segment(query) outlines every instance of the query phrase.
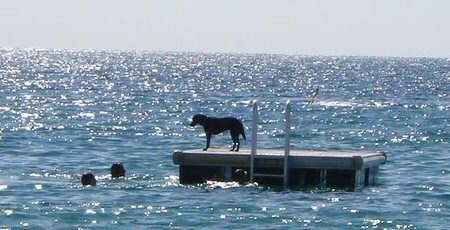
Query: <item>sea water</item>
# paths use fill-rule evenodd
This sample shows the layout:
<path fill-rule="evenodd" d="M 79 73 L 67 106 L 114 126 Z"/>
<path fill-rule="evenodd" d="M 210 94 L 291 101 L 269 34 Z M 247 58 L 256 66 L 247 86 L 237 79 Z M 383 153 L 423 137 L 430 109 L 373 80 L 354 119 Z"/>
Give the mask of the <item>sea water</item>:
<path fill-rule="evenodd" d="M 311 229 L 446 229 L 450 220 L 450 60 L 429 58 L 348 57 L 177 53 L 3 49 L 0 53 L 0 228 L 5 229 L 100 229 L 123 228 L 148 229 L 172 228 L 205 229 L 215 228 L 238 229 L 274 228 Z M 190 119 L 196 112 L 218 117 L 233 116 L 243 120 L 248 139 L 242 142 L 242 148 L 250 148 L 252 102 L 259 100 L 260 112 L 258 148 L 283 148 L 284 108 L 287 100 L 291 100 L 293 112 L 292 148 L 318 150 L 348 150 L 370 152 L 381 151 L 387 154 L 388 162 L 380 167 L 377 184 L 352 192 L 313 188 L 284 190 L 261 185 L 183 185 L 178 182 L 178 166 L 172 163 L 172 151 L 205 147 L 205 136 L 201 127 L 193 128 L 189 126 Z M 110 165 L 121 161 L 127 170 L 125 178 L 112 179 L 109 175 Z M 212 137 L 212 146 L 227 148 L 231 143 L 229 133 Z M 91 172 L 97 177 L 97 187 L 82 186 L 80 180 L 82 173 Z M 320 91 L 314 103 L 309 102 L 317 87 Z"/>

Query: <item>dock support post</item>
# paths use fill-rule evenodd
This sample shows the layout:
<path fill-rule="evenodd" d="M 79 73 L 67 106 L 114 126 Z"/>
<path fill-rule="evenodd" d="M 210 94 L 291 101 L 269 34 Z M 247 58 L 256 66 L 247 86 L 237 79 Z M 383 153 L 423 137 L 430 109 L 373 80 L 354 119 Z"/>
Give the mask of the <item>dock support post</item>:
<path fill-rule="evenodd" d="M 283 184 L 285 188 L 287 187 L 289 174 L 289 166 L 288 162 L 290 153 L 290 147 L 291 127 L 291 108 L 290 101 L 287 101 L 286 105 L 285 116 L 285 148 L 284 163 L 283 180 Z"/>
<path fill-rule="evenodd" d="M 258 108 L 257 101 L 256 99 L 253 103 L 253 107 L 252 124 L 252 138 L 251 147 L 250 166 L 250 182 L 253 183 L 254 181 L 254 171 L 255 157 L 257 149 L 257 132 L 258 126 L 257 128 L 258 114 Z"/>

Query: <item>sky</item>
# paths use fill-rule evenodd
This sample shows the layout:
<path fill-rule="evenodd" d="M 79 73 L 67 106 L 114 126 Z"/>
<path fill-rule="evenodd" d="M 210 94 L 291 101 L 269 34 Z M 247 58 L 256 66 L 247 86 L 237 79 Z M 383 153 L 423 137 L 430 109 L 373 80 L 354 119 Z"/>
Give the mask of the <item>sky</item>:
<path fill-rule="evenodd" d="M 414 57 L 450 57 L 450 0 L 445 0 L 0 0 L 0 48 L 94 49 L 99 50 L 140 50 L 154 52 L 260 53 L 302 55 L 389 56 Z"/>

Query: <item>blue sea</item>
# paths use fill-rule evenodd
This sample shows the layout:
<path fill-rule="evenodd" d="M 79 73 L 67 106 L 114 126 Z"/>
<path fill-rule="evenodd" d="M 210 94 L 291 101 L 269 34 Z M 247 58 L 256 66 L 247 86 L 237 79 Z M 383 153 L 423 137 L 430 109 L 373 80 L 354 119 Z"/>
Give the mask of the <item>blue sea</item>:
<path fill-rule="evenodd" d="M 247 54 L 157 53 L 146 52 L 46 50 L 32 49 L 0 49 L 0 229 L 167 229 L 447 229 L 450 215 L 450 59 L 424 58 L 302 56 Z M 388 159 L 380 168 L 376 184 L 353 192 L 318 188 L 282 189 L 258 185 L 243 186 L 226 184 L 183 185 L 179 183 L 178 168 L 172 161 L 172 151 L 203 148 L 206 140 L 202 128 L 189 127 L 190 119 L 196 112 L 218 117 L 233 116 L 243 120 L 248 139 L 241 142 L 243 148 L 250 148 L 252 103 L 258 99 L 260 110 L 258 148 L 283 148 L 284 108 L 287 100 L 291 100 L 293 122 L 291 143 L 294 149 L 386 152 Z M 121 161 L 127 170 L 125 178 L 112 179 L 109 175 L 110 165 Z M 211 146 L 228 148 L 232 141 L 227 133 L 213 137 Z M 81 175 L 90 171 L 97 177 L 97 187 L 81 186 Z M 310 104 L 310 99 L 317 87 L 319 91 L 316 102 Z"/>

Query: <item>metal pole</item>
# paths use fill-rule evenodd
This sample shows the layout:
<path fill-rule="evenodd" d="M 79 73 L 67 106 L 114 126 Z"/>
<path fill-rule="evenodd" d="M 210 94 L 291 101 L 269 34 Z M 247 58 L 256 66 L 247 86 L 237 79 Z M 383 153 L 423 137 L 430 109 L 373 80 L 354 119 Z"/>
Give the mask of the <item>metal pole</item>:
<path fill-rule="evenodd" d="M 256 155 L 257 147 L 257 132 L 258 126 L 257 128 L 258 114 L 258 108 L 257 101 L 256 99 L 253 103 L 253 107 L 252 126 L 252 137 L 251 148 L 250 167 L 250 182 L 253 183 L 254 181 L 254 156 Z"/>
<path fill-rule="evenodd" d="M 283 184 L 286 189 L 288 183 L 288 179 L 289 175 L 288 174 L 289 170 L 288 166 L 289 167 L 288 163 L 290 152 L 290 148 L 291 128 L 291 108 L 290 101 L 287 101 L 286 105 L 285 116 L 285 148 L 284 165 L 284 169 Z"/>

